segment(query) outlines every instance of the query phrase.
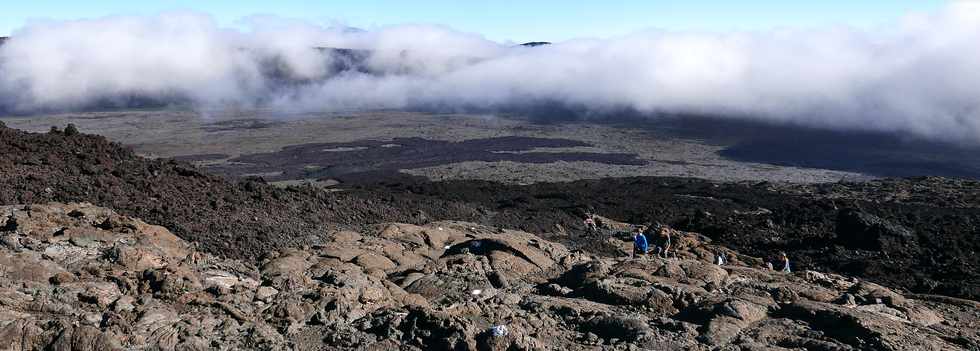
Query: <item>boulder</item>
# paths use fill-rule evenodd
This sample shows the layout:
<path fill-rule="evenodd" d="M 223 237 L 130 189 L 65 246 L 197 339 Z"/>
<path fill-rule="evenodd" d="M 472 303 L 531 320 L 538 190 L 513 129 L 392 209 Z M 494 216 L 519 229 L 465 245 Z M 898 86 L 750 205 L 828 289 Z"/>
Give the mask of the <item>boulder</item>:
<path fill-rule="evenodd" d="M 653 334 L 646 321 L 642 318 L 622 316 L 623 315 L 602 315 L 589 319 L 580 326 L 581 331 L 595 334 L 604 339 L 610 340 L 615 339 L 626 342 L 639 342 Z"/>
<path fill-rule="evenodd" d="M 839 339 L 858 348 L 867 349 L 892 350 L 945 350 L 962 349 L 958 346 L 950 343 L 933 330 L 919 327 L 914 324 L 895 318 L 879 311 L 863 309 L 853 309 L 826 303 L 803 301 L 798 301 L 781 308 L 781 314 L 805 321 L 814 327 L 826 331 L 828 335 Z"/>
<path fill-rule="evenodd" d="M 269 302 L 280 292 L 274 288 L 266 286 L 260 286 L 256 291 L 255 295 L 255 299 L 266 302 Z"/>
<path fill-rule="evenodd" d="M 395 268 L 398 266 L 388 258 L 376 253 L 368 252 L 360 255 L 355 258 L 354 262 L 366 271 L 374 269 L 381 270 L 390 270 Z"/>

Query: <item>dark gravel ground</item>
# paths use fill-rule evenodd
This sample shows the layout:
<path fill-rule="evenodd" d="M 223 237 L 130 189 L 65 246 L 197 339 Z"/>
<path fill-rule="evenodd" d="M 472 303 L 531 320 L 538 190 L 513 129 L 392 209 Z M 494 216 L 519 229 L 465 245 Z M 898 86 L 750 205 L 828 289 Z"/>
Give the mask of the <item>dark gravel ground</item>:
<path fill-rule="evenodd" d="M 428 182 L 421 179 L 383 174 L 343 184 L 343 191 L 330 192 L 310 187 L 276 188 L 258 180 L 233 181 L 205 173 L 181 161 L 142 159 L 126 148 L 97 136 L 58 132 L 35 134 L 0 127 L 0 204 L 86 201 L 165 226 L 184 238 L 198 243 L 201 249 L 235 258 L 249 258 L 275 247 L 315 244 L 332 228 L 356 228 L 382 222 L 424 223 L 431 220 L 456 219 L 541 233 L 552 232 L 559 223 L 563 228 L 578 228 L 581 214 L 587 210 L 630 223 L 666 223 L 683 230 L 700 232 L 736 250 L 763 257 L 786 250 L 799 269 L 813 269 L 854 275 L 912 291 L 980 299 L 980 263 L 975 252 L 980 248 L 980 182 L 942 178 L 893 179 L 870 182 L 805 185 L 724 183 L 682 178 L 622 178 L 519 186 L 477 181 Z M 576 229 L 567 237 L 553 237 L 580 249 L 609 254 Z"/>

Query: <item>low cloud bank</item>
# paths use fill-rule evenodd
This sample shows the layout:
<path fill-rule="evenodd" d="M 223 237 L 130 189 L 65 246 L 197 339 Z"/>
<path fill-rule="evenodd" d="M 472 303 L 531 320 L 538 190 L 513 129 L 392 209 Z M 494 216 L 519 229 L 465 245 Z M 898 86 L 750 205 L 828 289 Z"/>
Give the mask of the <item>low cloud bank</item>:
<path fill-rule="evenodd" d="M 244 29 L 223 28 L 206 14 L 172 13 L 143 17 L 110 17 L 84 20 L 34 23 L 15 32 L 0 49 L 0 108 L 8 111 L 69 110 L 107 104 L 125 105 L 141 101 L 178 101 L 204 107 L 255 106 L 314 111 L 321 110 L 425 108 L 495 110 L 553 104 L 595 113 L 629 110 L 645 114 L 697 114 L 834 129 L 892 132 L 961 143 L 980 145 L 980 3 L 957 2 L 934 14 L 911 14 L 901 21 L 872 31 L 849 28 L 784 29 L 761 32 L 712 33 L 645 31 L 608 39 L 578 39 L 545 46 L 527 47 L 490 41 L 476 34 L 458 32 L 446 27 L 423 25 L 392 26 L 369 31 L 325 27 L 267 17 L 246 19 Z"/>

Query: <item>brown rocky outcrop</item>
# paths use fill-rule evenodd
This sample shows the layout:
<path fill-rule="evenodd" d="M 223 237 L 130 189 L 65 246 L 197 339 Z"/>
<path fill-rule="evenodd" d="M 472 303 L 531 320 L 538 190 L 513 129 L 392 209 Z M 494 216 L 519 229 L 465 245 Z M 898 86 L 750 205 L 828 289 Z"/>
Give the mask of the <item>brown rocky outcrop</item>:
<path fill-rule="evenodd" d="M 760 268 L 757 260 L 713 244 L 695 233 L 680 233 L 676 258 L 602 258 L 575 251 L 528 233 L 481 226 L 463 222 L 436 222 L 425 225 L 387 224 L 363 232 L 341 231 L 328 234 L 317 246 L 272 251 L 252 262 L 221 258 L 201 252 L 163 228 L 87 204 L 0 206 L 0 350 L 107 350 L 120 349 L 199 350 L 208 349 L 526 350 L 661 349 L 706 350 L 951 350 L 980 348 L 980 304 L 967 300 L 927 295 L 907 295 L 867 281 L 819 272 L 780 273 Z M 733 258 L 727 266 L 714 265 L 704 253 L 724 252 Z"/>

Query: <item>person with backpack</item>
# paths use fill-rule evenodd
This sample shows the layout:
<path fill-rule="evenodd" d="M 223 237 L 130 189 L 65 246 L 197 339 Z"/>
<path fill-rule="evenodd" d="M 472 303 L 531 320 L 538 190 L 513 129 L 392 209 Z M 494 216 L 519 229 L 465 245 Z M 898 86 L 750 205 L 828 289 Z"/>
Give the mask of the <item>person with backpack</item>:
<path fill-rule="evenodd" d="M 669 258 L 669 251 L 671 247 L 671 242 L 670 229 L 665 226 L 660 226 L 659 235 L 656 244 L 655 253 L 659 256 L 665 258 Z"/>
<path fill-rule="evenodd" d="M 721 266 L 721 265 L 725 265 L 729 262 L 728 261 L 725 254 L 723 252 L 719 251 L 716 253 L 715 260 L 715 264 Z"/>
<path fill-rule="evenodd" d="M 597 224 L 592 214 L 586 214 L 586 216 L 583 222 L 583 223 L 587 230 L 591 232 L 592 233 L 597 233 L 598 229 Z"/>
<path fill-rule="evenodd" d="M 791 273 L 790 262 L 786 253 L 784 252 L 780 252 L 781 258 L 782 264 L 783 262 L 782 272 L 789 273 Z"/>

